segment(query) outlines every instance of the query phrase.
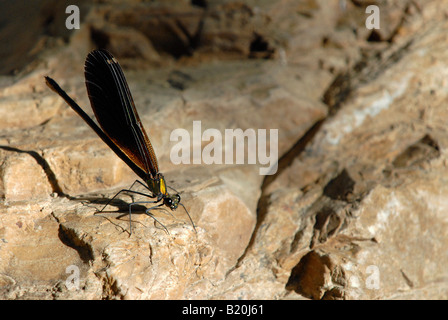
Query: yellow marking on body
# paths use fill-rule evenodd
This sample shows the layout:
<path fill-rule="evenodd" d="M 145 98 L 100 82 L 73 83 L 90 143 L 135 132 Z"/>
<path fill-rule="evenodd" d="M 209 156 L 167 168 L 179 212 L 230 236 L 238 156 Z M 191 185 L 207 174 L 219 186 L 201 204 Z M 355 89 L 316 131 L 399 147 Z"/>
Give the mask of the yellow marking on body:
<path fill-rule="evenodd" d="M 164 178 L 161 178 L 160 181 L 160 192 L 165 195 L 167 194 L 165 182 Z"/>

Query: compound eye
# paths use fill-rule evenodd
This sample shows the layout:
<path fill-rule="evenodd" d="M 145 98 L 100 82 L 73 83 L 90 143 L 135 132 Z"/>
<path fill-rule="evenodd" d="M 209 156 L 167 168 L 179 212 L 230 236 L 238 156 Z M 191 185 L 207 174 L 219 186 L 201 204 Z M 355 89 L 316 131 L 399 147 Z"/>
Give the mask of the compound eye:
<path fill-rule="evenodd" d="M 176 194 L 177 202 L 180 202 L 181 198 L 180 195 Z"/>
<path fill-rule="evenodd" d="M 172 199 L 170 198 L 165 198 L 165 204 L 169 206 L 173 205 L 172 204 Z"/>

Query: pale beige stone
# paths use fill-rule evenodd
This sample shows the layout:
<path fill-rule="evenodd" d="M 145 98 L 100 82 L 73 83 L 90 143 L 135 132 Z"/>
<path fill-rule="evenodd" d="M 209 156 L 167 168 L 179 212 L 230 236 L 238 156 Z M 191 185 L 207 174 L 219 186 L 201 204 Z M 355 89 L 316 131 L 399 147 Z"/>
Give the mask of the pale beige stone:
<path fill-rule="evenodd" d="M 359 1 L 331 1 L 315 0 L 210 2 L 207 10 L 181 0 L 175 9 L 159 3 L 131 3 L 117 8 L 110 2 L 90 6 L 81 29 L 71 34 L 67 43 L 41 40 L 33 50 L 40 57 L 16 75 L 0 77 L 0 298 L 7 299 L 446 299 L 448 295 L 447 254 L 447 210 L 446 129 L 447 26 L 442 0 L 381 3 L 383 29 L 373 37 L 391 42 L 367 41 L 371 33 L 364 28 L 365 13 Z M 83 63 L 86 53 L 99 44 L 91 30 L 100 31 L 107 46 L 123 65 L 140 117 L 149 134 L 168 184 L 177 190 L 196 227 L 196 232 L 182 206 L 175 211 L 152 210 L 153 217 L 143 214 L 149 203 L 133 207 L 131 236 L 128 204 L 151 199 L 124 194 L 98 214 L 115 193 L 130 186 L 137 177 L 62 100 L 45 86 L 43 76 L 50 75 L 92 116 L 83 80 Z M 201 120 L 202 129 L 279 129 L 279 168 L 275 176 L 259 176 L 260 165 L 172 164 L 170 158 L 172 129 L 185 128 L 191 133 L 194 120 Z M 79 284 L 73 289 L 70 281 L 73 269 L 79 271 Z M 173 48 L 160 41 L 165 36 L 179 46 Z M 193 44 L 199 31 L 199 47 Z M 159 14 L 144 21 L 150 12 Z M 160 29 L 147 29 L 159 23 Z"/>

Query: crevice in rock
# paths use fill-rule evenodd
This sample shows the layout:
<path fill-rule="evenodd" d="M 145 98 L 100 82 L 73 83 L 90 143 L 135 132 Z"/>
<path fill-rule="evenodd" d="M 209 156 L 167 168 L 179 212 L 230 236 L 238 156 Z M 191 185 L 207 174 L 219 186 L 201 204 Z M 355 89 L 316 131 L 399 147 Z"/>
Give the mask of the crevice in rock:
<path fill-rule="evenodd" d="M 435 140 L 429 135 L 427 134 L 415 143 L 411 145 L 405 150 L 395 158 L 392 164 L 396 168 L 402 168 L 415 166 L 419 166 L 426 161 L 429 161 L 436 158 L 440 157 L 440 148 L 436 140 Z"/>
<path fill-rule="evenodd" d="M 269 195 L 265 194 L 268 187 L 280 174 L 290 166 L 293 161 L 301 154 L 319 131 L 324 122 L 336 114 L 339 107 L 348 97 L 351 91 L 349 78 L 348 75 L 339 75 L 333 82 L 323 95 L 324 99 L 323 100 L 327 105 L 329 109 L 328 115 L 324 118 L 317 121 L 278 161 L 278 169 L 276 173 L 277 174 L 265 176 L 261 188 L 261 194 L 257 206 L 257 222 L 248 245 L 243 253 L 238 260 L 236 267 L 238 267 L 252 246 L 258 231 L 264 220 L 269 202 Z"/>
<path fill-rule="evenodd" d="M 278 164 L 278 169 L 275 175 L 267 175 L 264 179 L 261 187 L 263 195 L 268 187 L 283 171 L 289 167 L 294 160 L 296 158 L 302 153 L 305 148 L 319 131 L 320 128 L 324 122 L 328 118 L 324 118 L 316 122 L 296 143 L 279 159 Z"/>
<path fill-rule="evenodd" d="M 109 256 L 103 251 L 101 255 L 101 264 L 104 266 L 98 270 L 94 271 L 95 276 L 97 277 L 102 284 L 102 290 L 101 299 L 105 300 L 109 300 L 124 299 L 126 295 L 126 292 L 124 292 L 122 287 L 120 284 L 120 279 L 111 274 L 108 270 L 112 263 L 109 259 Z"/>
<path fill-rule="evenodd" d="M 298 157 L 319 131 L 324 122 L 336 113 L 330 111 L 344 101 L 343 100 L 347 98 L 348 94 L 344 94 L 336 98 L 332 103 L 328 104 L 329 108 L 328 116 L 319 120 L 283 155 L 278 162 L 278 169 L 276 173 L 277 174 L 265 176 L 261 188 L 261 194 L 257 206 L 257 222 L 248 245 L 243 253 L 239 258 L 236 264 L 236 268 L 242 263 L 247 253 L 252 247 L 258 231 L 264 220 L 265 215 L 266 215 L 269 202 L 269 195 L 266 194 L 266 190 L 271 183 L 286 169 L 290 166 L 294 159 Z M 330 99 L 330 95 L 338 95 L 339 91 L 337 90 L 332 90 L 335 81 L 326 92 L 332 91 L 333 93 L 324 94 Z"/>
<path fill-rule="evenodd" d="M 382 51 L 371 51 L 363 56 L 361 60 L 356 63 L 353 68 L 343 73 L 337 75 L 323 95 L 322 102 L 328 106 L 329 112 L 327 119 L 335 115 L 343 103 L 349 99 L 351 94 L 359 85 L 371 82 L 378 78 L 384 71 L 389 69 L 391 65 L 396 63 L 401 59 L 414 41 L 412 39 L 400 46 L 400 47 L 387 49 Z"/>
<path fill-rule="evenodd" d="M 90 244 L 84 241 L 78 236 L 74 230 L 66 227 L 62 224 L 59 224 L 58 236 L 62 243 L 73 249 L 77 251 L 79 255 L 81 260 L 85 263 L 89 263 L 89 261 L 94 261 L 94 256 L 93 249 Z"/>
<path fill-rule="evenodd" d="M 355 65 L 353 69 L 348 71 L 345 76 L 350 79 L 351 90 L 356 89 L 358 85 L 354 85 L 357 83 L 361 85 L 372 82 L 380 76 L 394 64 L 399 62 L 414 42 L 414 39 L 411 39 L 399 47 L 394 47 L 392 46 L 382 51 L 378 51 L 371 53 L 365 55 L 362 60 Z"/>
<path fill-rule="evenodd" d="M 200 45 L 206 16 L 208 14 L 206 1 L 193 1 L 191 5 L 202 10 L 193 10 L 189 12 L 182 13 L 162 7 L 157 9 L 146 7 L 139 7 L 142 11 L 132 19 L 122 19 L 123 16 L 127 16 L 130 12 L 118 14 L 115 10 L 111 9 L 106 16 L 106 29 L 103 25 L 99 26 L 94 25 L 90 26 L 90 37 L 95 46 L 101 48 L 110 49 L 109 46 L 114 44 L 116 35 L 111 31 L 117 29 L 132 29 L 146 37 L 148 41 L 157 53 L 161 55 L 170 56 L 177 60 L 183 57 L 190 57 Z M 115 56 L 120 57 L 120 52 L 124 53 L 129 48 L 124 48 L 114 47 Z M 190 24 L 193 18 L 195 21 L 195 25 Z"/>
<path fill-rule="evenodd" d="M 0 144 L 0 148 L 7 151 L 21 153 L 25 153 L 29 155 L 35 159 L 39 166 L 41 166 L 44 172 L 51 187 L 53 193 L 55 193 L 59 196 L 68 198 L 72 198 L 64 193 L 61 188 L 55 175 L 48 163 L 40 154 L 35 151 L 21 150 L 17 148 L 1 145 Z"/>
<path fill-rule="evenodd" d="M 389 43 L 393 43 L 393 42 L 395 38 L 396 37 L 400 35 L 400 32 L 403 28 L 406 22 L 408 21 L 409 17 L 406 16 L 410 15 L 410 12 L 412 7 L 416 9 L 417 12 L 421 14 L 422 10 L 419 4 L 415 1 L 411 0 L 406 5 L 406 6 L 403 11 L 405 14 L 401 16 L 400 22 L 397 24 L 392 32 L 389 37 L 389 38 L 385 40 Z"/>
<path fill-rule="evenodd" d="M 344 283 L 345 275 L 345 271 L 334 265 L 329 256 L 325 254 L 319 253 L 313 250 L 306 254 L 292 270 L 290 277 L 285 287 L 286 290 L 295 292 L 308 298 L 317 300 L 322 299 L 341 299 L 344 297 L 343 286 L 340 285 Z M 330 278 L 331 279 L 332 287 L 327 287 Z"/>
<path fill-rule="evenodd" d="M 315 221 L 314 230 L 319 232 L 319 236 L 317 240 L 321 243 L 325 242 L 326 240 L 337 232 L 342 224 L 342 219 L 332 207 L 326 206 L 316 213 Z M 315 247 L 312 244 L 311 247 Z"/>
<path fill-rule="evenodd" d="M 99 271 L 94 274 L 99 278 L 102 283 L 102 293 L 101 298 L 104 300 L 110 300 L 123 299 L 125 295 L 121 290 L 118 284 L 118 282 L 116 278 L 110 276 L 107 272 L 104 272 L 104 274 L 99 274 Z"/>
<path fill-rule="evenodd" d="M 405 52 L 412 44 L 414 40 L 410 40 L 403 45 L 397 48 L 388 48 L 382 51 L 378 51 L 373 54 L 366 55 L 351 69 L 344 73 L 339 74 L 324 93 L 322 101 L 328 106 L 328 115 L 324 118 L 319 120 L 286 152 L 279 160 L 276 174 L 264 178 L 261 188 L 262 191 L 257 206 L 257 222 L 248 245 L 243 253 L 239 258 L 234 268 L 238 268 L 244 260 L 244 259 L 253 246 L 254 242 L 266 215 L 269 205 L 269 194 L 265 194 L 268 187 L 283 171 L 289 167 L 316 135 L 326 120 L 330 119 L 336 115 L 343 104 L 351 97 L 351 93 L 361 84 L 367 83 L 374 80 L 378 77 L 393 64 L 398 62 L 403 56 Z M 352 203 L 348 198 L 352 193 L 356 182 L 349 175 L 345 168 L 338 176 L 327 184 L 325 191 L 327 195 L 332 201 L 341 202 L 348 204 Z M 343 217 L 336 214 L 331 216 L 333 218 L 325 222 L 331 226 L 336 225 L 335 230 L 329 230 L 328 236 L 334 236 L 346 223 L 346 216 Z M 341 185 L 344 187 L 342 191 L 336 188 Z M 310 246 L 311 250 L 315 244 L 311 241 Z M 336 292 L 336 297 L 340 294 Z"/>
<path fill-rule="evenodd" d="M 203 8 L 207 8 L 208 4 L 206 0 L 191 0 L 191 5 L 194 6 L 200 7 Z"/>
<path fill-rule="evenodd" d="M 255 33 L 253 35 L 253 39 L 250 44 L 249 51 L 249 58 L 266 59 L 272 59 L 275 53 L 275 49 L 271 47 L 271 46 L 267 40 L 261 34 Z"/>
<path fill-rule="evenodd" d="M 173 70 L 168 76 L 168 77 L 167 81 L 172 88 L 182 91 L 187 89 L 191 84 L 191 83 L 195 81 L 189 74 L 182 72 L 178 70 Z"/>
<path fill-rule="evenodd" d="M 326 104 L 329 109 L 329 113 L 328 117 L 332 116 L 336 114 L 343 102 L 347 100 L 350 97 L 352 82 L 350 73 L 338 74 L 323 95 L 322 102 Z M 362 63 L 361 62 L 357 64 L 358 68 Z"/>
<path fill-rule="evenodd" d="M 316 251 L 316 246 L 327 241 L 329 237 L 335 236 L 346 226 L 350 213 L 351 208 L 355 207 L 358 201 L 365 196 L 366 190 L 356 196 L 355 188 L 357 181 L 351 177 L 348 171 L 344 168 L 337 176 L 329 181 L 323 188 L 323 196 L 316 201 L 324 201 L 326 197 L 328 204 L 322 203 L 312 212 L 316 213 L 315 218 L 314 233 L 310 243 L 310 250 L 292 270 L 285 288 L 312 299 L 345 299 L 344 285 L 336 285 L 330 288 L 325 288 L 325 278 L 331 278 L 334 284 L 338 278 L 344 280 L 344 271 L 337 266 L 334 266 L 328 257 Z M 338 75 L 323 96 L 323 102 L 329 107 L 329 115 L 321 123 L 337 114 L 343 103 L 349 99 L 353 90 L 360 85 L 370 82 L 378 77 L 393 64 L 397 63 L 402 58 L 404 53 L 412 44 L 412 39 L 400 47 L 386 50 L 364 58 L 356 64 L 354 68 L 343 74 Z M 414 163 L 438 157 L 440 153 L 438 143 L 428 135 L 406 150 L 395 159 L 393 166 L 399 166 L 410 161 Z M 263 197 L 268 196 L 263 193 Z"/>
<path fill-rule="evenodd" d="M 340 200 L 347 201 L 348 195 L 352 194 L 355 186 L 355 182 L 350 176 L 345 167 L 338 176 L 333 179 L 324 187 L 323 192 L 324 195 L 334 200 Z"/>
<path fill-rule="evenodd" d="M 414 284 L 413 282 L 406 274 L 401 268 L 400 270 L 401 274 L 409 288 L 414 288 Z"/>
<path fill-rule="evenodd" d="M 435 159 L 439 158 L 441 154 L 438 142 L 428 134 L 425 134 L 420 140 L 410 145 L 395 157 L 391 163 L 384 168 L 382 172 L 383 178 L 381 183 L 387 187 L 400 185 L 405 181 L 405 177 L 410 174 L 413 174 L 419 170 L 421 173 L 426 171 L 430 162 Z"/>
<path fill-rule="evenodd" d="M 262 186 L 261 185 L 262 192 L 257 205 L 257 220 L 256 225 L 253 232 L 250 240 L 244 252 L 239 258 L 237 262 L 235 267 L 237 268 L 244 259 L 247 253 L 252 247 L 259 229 L 264 220 L 264 218 L 267 213 L 267 209 L 269 206 L 269 195 L 266 195 L 265 191 L 270 184 L 275 180 L 277 176 L 281 174 L 304 149 L 311 140 L 319 130 L 324 120 L 324 119 L 315 123 L 291 149 L 287 152 L 279 159 L 277 172 L 273 175 L 269 175 L 265 176 Z"/>

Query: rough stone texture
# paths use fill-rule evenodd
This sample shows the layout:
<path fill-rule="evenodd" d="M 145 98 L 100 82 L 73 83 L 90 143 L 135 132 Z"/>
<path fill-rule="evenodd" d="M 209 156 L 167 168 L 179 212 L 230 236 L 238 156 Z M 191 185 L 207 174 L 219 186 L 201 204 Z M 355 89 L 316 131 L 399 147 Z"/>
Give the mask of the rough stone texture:
<path fill-rule="evenodd" d="M 435 0 L 405 1 L 329 1 L 319 0 L 247 1 L 204 1 L 202 6 L 185 1 L 124 3 L 112 0 L 83 6 L 81 30 L 61 33 L 55 32 L 65 13 L 50 9 L 52 1 L 43 1 L 33 32 L 41 35 L 31 50 L 35 60 L 15 60 L 16 73 L 0 76 L 0 298 L 5 299 L 439 299 L 448 298 L 447 247 L 448 173 L 444 147 L 448 142 L 445 126 L 447 95 L 447 42 L 446 1 Z M 47 89 L 42 77 L 49 74 L 91 115 L 83 79 L 83 61 L 88 51 L 99 46 L 111 50 L 123 66 L 138 109 L 159 158 L 159 165 L 170 186 L 181 192 L 182 200 L 196 225 L 196 234 L 182 207 L 174 212 L 154 211 L 154 218 L 168 228 L 169 234 L 155 220 L 142 213 L 147 203 L 134 206 L 131 237 L 127 204 L 148 199 L 123 195 L 103 212 L 97 213 L 117 191 L 130 186 L 136 177 L 56 94 Z M 279 168 L 275 176 L 259 176 L 260 165 L 174 165 L 170 160 L 170 132 L 181 127 L 191 132 L 196 119 L 204 129 L 279 129 Z M 377 4 L 381 11 L 381 30 L 373 31 L 365 29 L 365 5 Z M 79 283 L 70 282 L 74 266 L 79 272 Z M 10 27 L 0 31 L 10 37 Z"/>

